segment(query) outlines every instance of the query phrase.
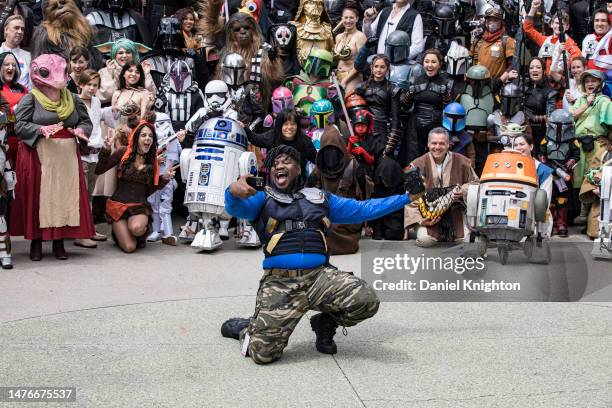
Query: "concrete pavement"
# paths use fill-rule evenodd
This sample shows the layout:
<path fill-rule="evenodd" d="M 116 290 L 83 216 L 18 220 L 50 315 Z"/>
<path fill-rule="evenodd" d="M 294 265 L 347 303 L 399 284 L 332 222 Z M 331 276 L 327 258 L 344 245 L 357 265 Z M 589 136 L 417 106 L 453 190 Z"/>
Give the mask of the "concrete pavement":
<path fill-rule="evenodd" d="M 339 351 L 334 357 L 320 354 L 314 349 L 314 335 L 305 319 L 297 328 L 281 360 L 269 366 L 259 366 L 240 356 L 238 342 L 220 337 L 219 326 L 228 317 L 250 315 L 261 272 L 261 250 L 237 249 L 230 243 L 214 254 L 196 254 L 188 247 L 171 248 L 157 243 L 133 255 L 124 255 L 110 242 L 90 251 L 68 245 L 69 261 L 55 261 L 46 245 L 46 257 L 39 264 L 28 261 L 26 242 L 14 240 L 15 270 L 0 272 L 0 386 L 76 386 L 77 401 L 65 406 L 100 407 L 318 406 L 323 407 L 612 407 L 612 304 L 591 302 L 565 303 L 382 303 L 376 317 L 348 330 L 348 336 L 336 335 Z M 342 269 L 360 272 L 360 254 L 333 258 L 333 264 Z M 363 241 L 364 247 L 375 248 L 375 242 Z"/>

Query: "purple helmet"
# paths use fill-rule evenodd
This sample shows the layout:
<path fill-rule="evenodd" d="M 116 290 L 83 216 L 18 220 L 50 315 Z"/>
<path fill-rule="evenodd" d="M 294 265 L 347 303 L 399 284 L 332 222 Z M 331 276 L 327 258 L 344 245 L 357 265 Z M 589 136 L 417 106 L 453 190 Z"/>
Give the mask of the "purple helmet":
<path fill-rule="evenodd" d="M 294 105 L 293 96 L 290 90 L 286 87 L 280 86 L 274 90 L 271 98 L 272 104 L 273 112 L 278 113 L 284 109 L 293 109 Z"/>

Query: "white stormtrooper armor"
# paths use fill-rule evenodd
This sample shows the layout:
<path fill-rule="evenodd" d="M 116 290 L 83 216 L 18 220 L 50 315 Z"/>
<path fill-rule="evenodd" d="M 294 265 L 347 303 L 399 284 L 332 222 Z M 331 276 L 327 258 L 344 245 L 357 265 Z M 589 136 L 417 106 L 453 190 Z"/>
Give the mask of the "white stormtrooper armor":
<path fill-rule="evenodd" d="M 154 242 L 161 240 L 168 245 L 176 245 L 177 240 L 174 236 L 171 216 L 172 210 L 172 200 L 176 182 L 173 181 L 151 195 L 148 200 L 152 207 L 153 213 L 152 233 L 148 236 L 147 241 Z M 164 113 L 156 113 L 156 120 L 155 125 L 158 144 L 158 153 L 163 157 L 163 161 L 160 161 L 159 170 L 160 174 L 164 174 L 170 167 L 178 163 L 181 148 L 175 135 L 170 117 Z"/>
<path fill-rule="evenodd" d="M 189 218 L 179 237 L 185 241 L 192 241 L 191 246 L 202 250 L 209 251 L 216 249 L 222 244 L 220 233 L 220 218 L 226 218 L 224 196 L 226 188 L 242 174 L 256 167 L 256 159 L 254 153 L 247 151 L 248 141 L 246 133 L 240 124 L 234 119 L 222 116 L 209 118 L 200 126 L 195 135 L 193 147 L 189 149 L 184 149 L 181 155 L 181 173 L 186 184 L 185 199 L 184 203 L 189 211 Z M 223 105 L 225 101 L 210 93 L 207 85 L 206 95 L 207 103 Z"/>

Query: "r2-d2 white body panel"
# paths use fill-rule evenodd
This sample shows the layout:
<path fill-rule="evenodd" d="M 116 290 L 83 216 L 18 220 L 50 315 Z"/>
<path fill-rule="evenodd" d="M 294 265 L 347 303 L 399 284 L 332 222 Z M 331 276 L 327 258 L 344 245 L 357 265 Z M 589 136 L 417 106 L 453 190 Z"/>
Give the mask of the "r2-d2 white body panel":
<path fill-rule="evenodd" d="M 595 240 L 592 253 L 595 259 L 599 259 L 612 260 L 612 160 L 603 166 L 601 171 L 600 196 L 599 238 Z"/>
<path fill-rule="evenodd" d="M 239 123 L 231 119 L 219 117 L 207 120 L 198 130 L 195 136 L 194 144 L 188 156 L 189 163 L 186 179 L 185 205 L 191 213 L 203 213 L 212 217 L 224 214 L 224 196 L 226 188 L 239 177 L 239 160 L 242 153 L 246 151 L 248 143 L 247 135 Z"/>

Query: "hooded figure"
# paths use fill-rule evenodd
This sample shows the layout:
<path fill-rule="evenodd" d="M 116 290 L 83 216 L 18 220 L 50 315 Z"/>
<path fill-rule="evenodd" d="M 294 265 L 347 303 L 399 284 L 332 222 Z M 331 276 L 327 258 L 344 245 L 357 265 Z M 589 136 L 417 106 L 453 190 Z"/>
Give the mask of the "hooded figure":
<path fill-rule="evenodd" d="M 362 200 L 369 198 L 373 185 L 372 181 L 366 175 L 364 169 L 359 167 L 357 160 L 348 153 L 345 142 L 337 127 L 333 125 L 328 125 L 323 132 L 321 139 L 321 147 L 317 155 L 315 169 L 313 175 L 316 180 L 316 187 L 341 197 L 351 198 Z M 359 248 L 359 240 L 361 236 L 362 224 L 354 224 L 332 225 L 330 234 L 327 240 L 331 253 L 335 255 L 355 253 Z"/>
<path fill-rule="evenodd" d="M 284 75 L 287 77 L 299 74 L 301 69 L 297 56 L 296 42 L 297 38 L 297 30 L 295 26 L 291 24 L 284 24 L 275 24 L 271 26 L 268 35 L 268 42 L 277 48 L 279 56 L 283 64 Z"/>

